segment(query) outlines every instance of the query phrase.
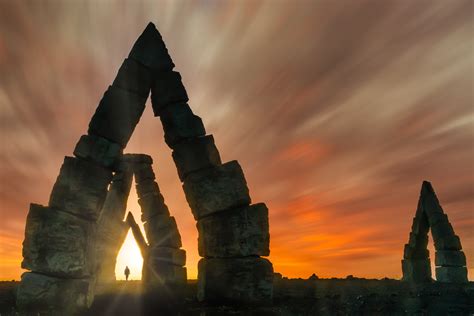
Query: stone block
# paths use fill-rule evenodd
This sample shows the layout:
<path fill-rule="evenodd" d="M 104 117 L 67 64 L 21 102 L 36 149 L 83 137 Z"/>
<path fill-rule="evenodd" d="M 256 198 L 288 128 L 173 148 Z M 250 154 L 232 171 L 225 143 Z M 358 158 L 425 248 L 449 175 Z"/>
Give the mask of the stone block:
<path fill-rule="evenodd" d="M 144 110 L 146 98 L 116 87 L 110 86 L 101 100 L 90 122 L 89 127 L 88 134 L 100 136 L 118 144 L 124 148 L 128 142 Z"/>
<path fill-rule="evenodd" d="M 434 214 L 437 213 L 443 213 L 443 210 L 436 195 L 432 186 L 430 182 L 424 181 L 422 185 L 422 187 L 420 197 L 422 201 L 422 206 L 424 211 L 428 216 L 429 217 Z"/>
<path fill-rule="evenodd" d="M 94 287 L 95 283 L 93 279 L 63 279 L 30 272 L 22 274 L 20 285 L 17 292 L 17 304 L 22 314 L 35 315 L 75 315 L 91 306 L 94 296 Z"/>
<path fill-rule="evenodd" d="M 151 156 L 150 155 L 142 154 L 133 154 L 127 153 L 122 156 L 121 161 L 125 163 L 133 165 L 138 164 L 146 164 L 151 165 L 153 164 L 153 160 Z"/>
<path fill-rule="evenodd" d="M 49 206 L 78 216 L 84 218 L 95 221 L 100 215 L 101 210 L 107 194 L 108 186 L 112 178 L 112 171 L 88 161 L 71 157 L 65 157 L 60 173 L 53 187 L 49 202 Z"/>
<path fill-rule="evenodd" d="M 79 158 L 92 161 L 101 165 L 108 168 L 113 167 L 117 161 L 121 156 L 123 151 L 120 145 L 98 136 L 90 135 L 82 135 L 74 150 L 74 155 Z"/>
<path fill-rule="evenodd" d="M 424 248 L 419 248 L 413 247 L 408 244 L 405 244 L 404 251 L 404 259 L 429 259 L 429 253 L 428 249 Z"/>
<path fill-rule="evenodd" d="M 409 244 L 411 247 L 418 248 L 426 248 L 428 244 L 428 240 L 429 240 L 428 234 L 418 234 L 411 232 L 409 236 Z"/>
<path fill-rule="evenodd" d="M 166 215 L 157 215 L 152 218 L 147 222 L 144 225 L 146 236 L 150 247 L 161 247 L 180 248 L 182 245 L 181 238 L 177 226 L 176 222 L 174 218 Z"/>
<path fill-rule="evenodd" d="M 425 214 L 424 213 L 420 213 L 422 214 L 416 216 L 413 220 L 413 222 L 411 232 L 421 235 L 427 234 L 429 230 L 429 224 Z"/>
<path fill-rule="evenodd" d="M 443 213 L 435 213 L 430 215 L 428 218 L 429 224 L 431 226 L 433 226 L 439 223 L 449 223 L 449 221 L 447 215 Z"/>
<path fill-rule="evenodd" d="M 432 280 L 431 273 L 430 259 L 403 259 L 402 263 L 403 281 L 418 283 L 429 282 Z"/>
<path fill-rule="evenodd" d="M 139 165 L 135 165 L 134 172 L 135 180 L 137 184 L 142 182 L 146 180 L 154 180 L 155 178 L 155 174 L 153 170 L 151 165 L 147 164 L 137 164 Z"/>
<path fill-rule="evenodd" d="M 165 107 L 160 110 L 160 119 L 163 125 L 165 142 L 171 147 L 176 144 L 188 138 L 204 136 L 206 133 L 202 120 L 199 116 L 194 115 L 188 104 L 184 103 L 180 103 Z"/>
<path fill-rule="evenodd" d="M 122 64 L 112 85 L 121 89 L 126 90 L 146 98 L 149 94 L 151 88 L 152 80 L 152 73 L 151 69 L 141 64 L 134 59 L 126 58 Z"/>
<path fill-rule="evenodd" d="M 179 266 L 184 266 L 186 263 L 186 253 L 183 249 L 179 249 L 167 247 L 152 247 L 149 251 L 149 263 L 155 266 L 159 265 L 163 263 L 176 265 Z"/>
<path fill-rule="evenodd" d="M 151 98 L 153 110 L 155 116 L 159 116 L 162 109 L 167 106 L 175 104 L 184 103 L 188 101 L 187 93 L 181 79 L 181 76 L 179 72 L 172 71 L 168 72 L 163 72 L 155 74 L 155 80 L 151 88 Z"/>
<path fill-rule="evenodd" d="M 433 239 L 435 243 L 441 239 L 454 235 L 454 231 L 452 225 L 448 222 L 447 222 L 441 221 L 443 222 L 439 222 L 431 227 L 431 231 Z"/>
<path fill-rule="evenodd" d="M 201 137 L 191 138 L 174 145 L 172 154 L 178 173 L 179 177 L 183 182 L 185 177 L 191 173 L 208 168 L 221 165 L 221 159 L 218 151 L 214 143 L 214 137 L 211 135 Z"/>
<path fill-rule="evenodd" d="M 198 268 L 198 301 L 216 302 L 221 304 L 226 303 L 249 304 L 271 302 L 273 294 L 273 268 L 271 262 L 265 259 L 256 257 L 248 257 L 244 258 L 214 258 L 210 259 L 206 258 L 199 261 Z"/>
<path fill-rule="evenodd" d="M 59 277 L 66 277 L 75 278 L 86 277 L 92 275 L 95 267 L 95 224 L 86 220 L 81 219 L 73 215 L 35 204 L 31 204 L 29 213 L 27 217 L 25 232 L 25 238 L 23 244 L 23 257 L 22 268 Z"/>
<path fill-rule="evenodd" d="M 152 179 L 148 179 L 148 180 L 141 181 L 140 183 L 136 184 L 136 189 L 138 197 L 138 198 L 142 198 L 146 195 L 151 194 L 160 195 L 159 187 L 157 183 L 153 180 Z"/>
<path fill-rule="evenodd" d="M 144 264 L 144 270 L 142 273 L 142 279 L 145 286 L 148 290 L 155 288 L 177 284 L 185 285 L 187 281 L 187 272 L 186 268 L 172 264 L 168 264 L 160 261 L 151 261 L 146 260 Z"/>
<path fill-rule="evenodd" d="M 269 245 L 269 239 L 268 208 L 262 203 L 261 203 L 229 211 L 217 213 L 199 220 L 197 226 L 199 234 L 198 243 L 199 255 L 203 257 L 216 257 L 220 258 L 231 257 L 260 256 L 267 256 L 270 254 Z"/>
<path fill-rule="evenodd" d="M 173 69 L 175 65 L 174 65 L 166 47 L 160 34 L 153 23 L 149 23 L 143 32 L 136 41 L 128 57 L 154 70 L 154 72 L 169 71 Z"/>
<path fill-rule="evenodd" d="M 184 181 L 183 187 L 187 201 L 190 206 L 196 220 L 220 211 L 228 210 L 237 207 L 249 205 L 251 201 L 243 172 L 237 161 L 232 161 L 222 165 L 189 174 Z"/>
<path fill-rule="evenodd" d="M 466 257 L 463 251 L 455 250 L 440 250 L 435 252 L 435 265 L 438 266 L 466 266 Z"/>
<path fill-rule="evenodd" d="M 468 281 L 467 273 L 467 269 L 468 268 L 464 267 L 440 266 L 442 267 L 436 267 L 436 278 L 438 282 L 453 283 L 467 283 Z"/>
<path fill-rule="evenodd" d="M 446 236 L 434 240 L 435 249 L 440 250 L 458 250 L 462 249 L 461 243 L 459 237 L 456 235 L 449 235 L 451 236 Z"/>
<path fill-rule="evenodd" d="M 164 197 L 160 194 L 147 194 L 139 198 L 138 202 L 141 207 L 141 218 L 143 222 L 149 221 L 153 217 L 159 215 L 164 215 L 169 216 L 169 212 L 168 208 L 164 202 Z"/>

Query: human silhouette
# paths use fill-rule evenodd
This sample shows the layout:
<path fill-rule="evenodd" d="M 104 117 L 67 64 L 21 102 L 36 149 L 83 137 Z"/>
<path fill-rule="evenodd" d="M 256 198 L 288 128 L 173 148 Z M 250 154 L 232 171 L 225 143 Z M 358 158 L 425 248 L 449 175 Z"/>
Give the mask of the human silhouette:
<path fill-rule="evenodd" d="M 128 267 L 127 265 L 124 271 L 124 272 L 125 275 L 127 282 L 130 274 L 130 269 Z"/>

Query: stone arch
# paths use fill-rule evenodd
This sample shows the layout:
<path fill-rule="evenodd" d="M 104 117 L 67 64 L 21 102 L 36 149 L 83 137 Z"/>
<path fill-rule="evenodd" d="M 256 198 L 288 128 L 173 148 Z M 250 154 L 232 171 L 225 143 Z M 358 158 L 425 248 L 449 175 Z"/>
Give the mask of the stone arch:
<path fill-rule="evenodd" d="M 222 163 L 212 136 L 206 134 L 202 120 L 192 112 L 188 104 L 188 97 L 179 73 L 173 70 L 174 66 L 160 34 L 151 22 L 135 43 L 128 57 L 122 64 L 114 81 L 104 94 L 89 124 L 87 135 L 82 136 L 76 146 L 73 157 L 66 157 L 51 193 L 48 206 L 31 205 L 26 224 L 22 267 L 32 272 L 23 273 L 17 296 L 17 304 L 22 310 L 35 309 L 39 306 L 69 314 L 89 306 L 93 302 L 96 271 L 95 245 L 97 225 L 107 193 L 119 160 L 144 110 L 150 90 L 154 115 L 160 117 L 165 133 L 165 141 L 173 151 L 173 156 L 186 197 L 197 223 L 199 234 L 199 253 L 203 257 L 198 266 L 198 299 L 208 301 L 259 302 L 271 300 L 272 296 L 273 267 L 269 260 L 260 257 L 269 255 L 268 210 L 264 204 L 252 205 L 243 171 L 237 161 Z M 52 231 L 50 227 L 64 228 Z"/>
<path fill-rule="evenodd" d="M 467 277 L 466 258 L 462 248 L 459 236 L 456 235 L 453 228 L 441 206 L 430 182 L 424 181 L 422 185 L 416 213 L 413 222 L 408 242 L 404 247 L 404 255 L 402 263 L 403 280 L 417 283 L 428 282 L 432 281 L 432 276 L 429 252 L 427 248 L 428 242 L 428 234 L 430 230 L 434 242 L 435 252 L 436 280 L 440 282 L 468 282 Z"/>

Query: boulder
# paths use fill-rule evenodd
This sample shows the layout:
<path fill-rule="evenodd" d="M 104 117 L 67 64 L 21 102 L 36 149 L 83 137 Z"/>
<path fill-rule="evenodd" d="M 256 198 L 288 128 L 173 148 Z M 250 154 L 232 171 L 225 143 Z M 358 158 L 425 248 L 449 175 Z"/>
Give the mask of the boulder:
<path fill-rule="evenodd" d="M 435 265 L 438 266 L 466 266 L 466 257 L 463 251 L 455 250 L 438 250 L 435 254 Z"/>
<path fill-rule="evenodd" d="M 49 202 L 49 206 L 78 216 L 84 218 L 95 221 L 99 216 L 107 194 L 107 189 L 112 177 L 112 171 L 85 160 L 71 157 L 65 157 L 64 162 L 60 170 L 60 173 L 53 187 Z"/>
<path fill-rule="evenodd" d="M 128 57 L 139 62 L 141 64 L 152 69 L 154 72 L 171 71 L 175 66 L 171 58 L 160 34 L 153 23 L 150 22 L 135 43 Z"/>
<path fill-rule="evenodd" d="M 159 195 L 160 193 L 159 187 L 155 180 L 149 179 L 148 179 L 140 182 L 136 184 L 136 189 L 138 197 L 139 198 L 145 197 L 146 195 L 151 194 Z"/>
<path fill-rule="evenodd" d="M 184 182 L 183 187 L 187 201 L 190 206 L 196 220 L 220 211 L 228 210 L 236 207 L 249 205 L 251 201 L 245 178 L 242 170 L 237 161 L 232 161 L 222 165 L 192 173 L 187 176 Z"/>
<path fill-rule="evenodd" d="M 163 196 L 159 193 L 157 194 L 151 193 L 140 197 L 138 201 L 141 208 L 141 218 L 143 222 L 149 221 L 153 217 L 159 215 L 164 215 L 169 216 L 169 212 L 168 208 L 164 202 Z"/>
<path fill-rule="evenodd" d="M 197 226 L 199 234 L 198 243 L 199 255 L 203 257 L 216 257 L 220 258 L 231 257 L 258 256 L 267 256 L 270 254 L 269 245 L 269 238 L 268 210 L 265 204 L 261 203 L 229 211 L 217 213 L 199 220 Z"/>
<path fill-rule="evenodd" d="M 273 268 L 271 262 L 265 259 L 256 257 L 248 257 L 244 258 L 205 258 L 200 260 L 198 266 L 198 301 L 215 302 L 220 304 L 227 303 L 246 304 L 271 302 L 273 294 Z"/>
<path fill-rule="evenodd" d="M 88 134 L 100 136 L 118 144 L 123 148 L 125 148 L 144 110 L 146 98 L 122 89 L 112 86 L 110 86 L 101 100 L 90 122 L 89 127 Z"/>
<path fill-rule="evenodd" d="M 113 167 L 122 154 L 122 149 L 119 144 L 110 141 L 104 138 L 98 136 L 90 135 L 82 135 L 74 150 L 74 155 L 79 158 L 92 161 L 104 167 L 110 168 Z"/>
<path fill-rule="evenodd" d="M 458 250 L 462 249 L 460 238 L 456 235 L 450 235 L 448 236 L 443 236 L 445 237 L 435 239 L 434 242 L 435 249 L 440 250 Z"/>
<path fill-rule="evenodd" d="M 168 72 L 161 72 L 155 74 L 155 80 L 151 88 L 151 98 L 154 115 L 159 117 L 161 109 L 169 105 L 180 103 L 186 103 L 188 99 L 187 93 L 181 79 L 180 72 L 170 71 Z"/>
<path fill-rule="evenodd" d="M 149 263 L 155 266 L 157 266 L 163 263 L 175 265 L 180 266 L 184 266 L 186 263 L 186 253 L 183 249 L 179 249 L 167 247 L 151 247 L 149 250 Z"/>
<path fill-rule="evenodd" d="M 173 218 L 168 215 L 164 214 L 155 216 L 148 221 L 144 225 L 146 236 L 150 247 L 161 247 L 180 248 L 182 245 L 181 239 L 174 216 Z"/>
<path fill-rule="evenodd" d="M 171 147 L 176 144 L 188 138 L 204 136 L 206 133 L 203 123 L 200 117 L 193 114 L 192 110 L 187 103 L 180 103 L 176 104 L 170 105 L 160 110 L 160 119 L 163 125 L 165 142 Z"/>
<path fill-rule="evenodd" d="M 188 174 L 204 169 L 221 165 L 221 161 L 219 153 L 214 143 L 214 139 L 212 135 L 207 136 L 191 138 L 183 141 L 173 146 L 173 151 L 172 155 L 180 178 L 182 182 Z"/>
<path fill-rule="evenodd" d="M 134 168 L 134 174 L 136 183 L 138 184 L 146 180 L 154 180 L 155 178 L 155 174 L 150 164 L 136 164 Z"/>
<path fill-rule="evenodd" d="M 86 220 L 81 219 L 73 215 L 35 204 L 31 204 L 29 213 L 27 217 L 25 232 L 25 238 L 23 244 L 23 257 L 22 268 L 54 276 L 75 278 L 88 277 L 94 273 L 95 265 L 95 224 Z"/>
<path fill-rule="evenodd" d="M 402 260 L 402 264 L 403 280 L 405 281 L 418 283 L 427 282 L 432 282 L 431 271 L 430 261 L 428 257 L 427 259 L 406 259 Z"/>
<path fill-rule="evenodd" d="M 149 94 L 151 88 L 152 80 L 152 73 L 151 69 L 141 64 L 134 59 L 126 58 L 122 64 L 113 83 L 113 86 L 130 92 L 141 96 L 147 98 Z"/>
<path fill-rule="evenodd" d="M 35 315 L 74 315 L 90 307 L 93 301 L 94 291 L 93 293 L 95 283 L 93 279 L 63 279 L 30 272 L 22 274 L 20 285 L 17 292 L 17 304 L 22 314 Z"/>
<path fill-rule="evenodd" d="M 443 266 L 439 267 L 436 267 L 436 278 L 438 282 L 455 283 L 467 283 L 468 281 L 467 272 L 467 268 L 465 267 Z"/>

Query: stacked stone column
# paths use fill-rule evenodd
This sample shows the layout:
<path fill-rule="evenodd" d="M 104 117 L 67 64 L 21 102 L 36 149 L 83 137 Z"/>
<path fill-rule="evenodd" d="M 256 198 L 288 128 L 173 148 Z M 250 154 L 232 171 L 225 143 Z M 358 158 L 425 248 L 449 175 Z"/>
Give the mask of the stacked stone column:
<path fill-rule="evenodd" d="M 436 279 L 440 282 L 462 283 L 468 281 L 467 277 L 466 258 L 461 245 L 460 238 L 455 234 L 452 226 L 442 208 L 439 202 L 431 183 L 424 181 L 422 185 L 417 212 L 413 222 L 412 231 L 410 234 L 409 244 L 405 245 L 404 259 L 402 261 L 403 279 L 407 281 L 418 282 L 431 281 L 431 270 L 429 257 L 429 253 L 427 249 L 428 237 L 428 230 L 431 229 L 435 250 Z"/>
<path fill-rule="evenodd" d="M 194 114 L 187 103 L 188 97 L 178 72 L 170 71 L 157 73 L 151 92 L 152 104 L 155 115 L 160 117 L 164 129 L 165 141 L 173 151 L 172 155 L 187 199 L 197 223 L 199 234 L 199 254 L 204 258 L 200 260 L 198 270 L 198 299 L 207 301 L 251 303 L 271 300 L 273 272 L 272 264 L 268 260 L 260 257 L 269 255 L 269 241 L 268 210 L 264 204 L 250 205 L 251 201 L 243 172 L 237 161 L 222 163 L 212 135 L 206 135 L 202 120 Z"/>
<path fill-rule="evenodd" d="M 129 230 L 129 225 L 122 220 L 125 217 L 127 202 L 130 191 L 133 178 L 133 171 L 125 169 L 116 171 L 109 189 L 98 223 L 96 243 L 96 250 L 101 259 L 97 264 L 97 283 L 110 283 L 116 280 L 115 272 L 116 260 L 117 256 Z"/>
<path fill-rule="evenodd" d="M 165 290 L 176 291 L 186 284 L 187 278 L 185 265 L 186 259 L 186 253 L 182 248 L 181 237 L 179 233 L 175 218 L 171 216 L 169 210 L 159 189 L 152 167 L 152 159 L 149 155 L 130 154 L 124 155 L 124 160 L 131 164 L 134 171 L 138 199 L 141 209 L 141 219 L 144 224 L 146 237 L 148 242 L 142 273 L 142 280 L 147 291 L 156 293 L 161 290 Z"/>
<path fill-rule="evenodd" d="M 93 300 L 93 289 L 95 285 L 97 263 L 96 251 L 97 224 L 112 176 L 114 167 L 142 114 L 151 84 L 152 72 L 147 54 L 142 54 L 141 48 L 148 45 L 147 37 L 142 35 L 135 44 L 129 56 L 122 65 L 113 83 L 104 94 L 89 124 L 88 134 L 81 137 L 74 151 L 75 157 L 65 157 L 60 173 L 53 187 L 48 206 L 31 204 L 26 224 L 22 267 L 31 271 L 23 274 L 17 295 L 17 304 L 22 311 L 44 311 L 65 315 L 73 314 L 89 306 Z"/>

